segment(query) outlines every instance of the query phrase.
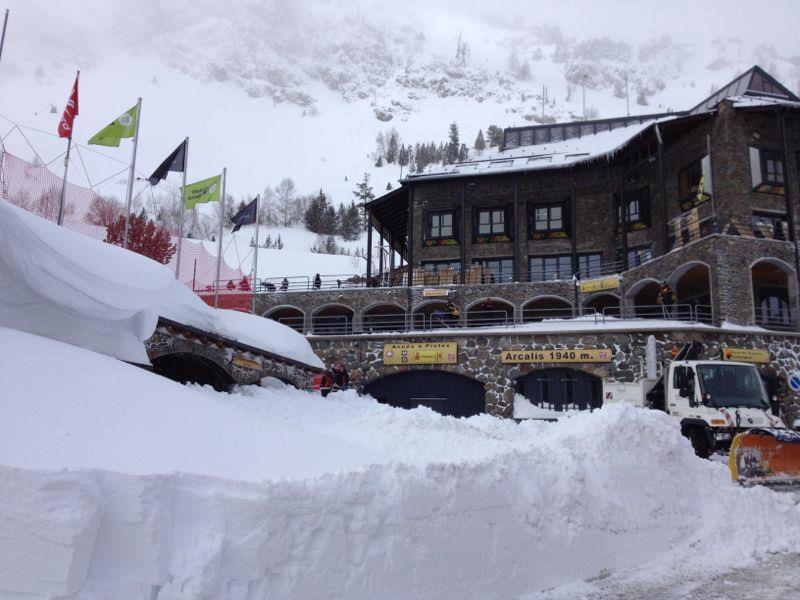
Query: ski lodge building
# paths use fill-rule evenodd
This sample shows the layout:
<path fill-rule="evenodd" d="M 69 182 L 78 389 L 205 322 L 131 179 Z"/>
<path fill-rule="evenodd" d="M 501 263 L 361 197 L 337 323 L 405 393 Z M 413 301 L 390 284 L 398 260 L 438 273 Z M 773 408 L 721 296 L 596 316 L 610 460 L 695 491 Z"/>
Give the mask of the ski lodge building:
<path fill-rule="evenodd" d="M 309 334 L 313 347 L 325 361 L 346 363 L 358 387 L 389 403 L 409 407 L 425 404 L 446 414 L 465 415 L 486 412 L 506 416 L 600 406 L 603 402 L 642 397 L 644 386 L 683 342 L 703 341 L 710 356 L 756 361 L 785 381 L 798 367 L 798 253 L 796 234 L 800 147 L 800 98 L 760 68 L 755 66 L 686 111 L 507 128 L 502 147 L 463 163 L 432 167 L 403 179 L 401 186 L 368 204 L 370 258 L 364 277 L 322 277 L 318 285 L 289 277 L 288 289 L 280 288 L 281 277 L 258 298 L 258 313 Z M 657 300 L 663 281 L 675 292 L 675 303 L 666 310 Z"/>

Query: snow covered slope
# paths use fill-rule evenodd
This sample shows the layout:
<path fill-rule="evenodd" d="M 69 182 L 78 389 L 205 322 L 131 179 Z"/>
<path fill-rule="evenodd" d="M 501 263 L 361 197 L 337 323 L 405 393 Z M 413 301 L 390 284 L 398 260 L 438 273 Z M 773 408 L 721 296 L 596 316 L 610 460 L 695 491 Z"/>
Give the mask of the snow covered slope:
<path fill-rule="evenodd" d="M 238 396 L 187 388 L 91 352 L 4 328 L 0 342 L 0 596 L 42 599 L 55 597 L 148 599 L 373 598 L 510 598 L 635 565 L 713 572 L 748 563 L 765 552 L 800 551 L 800 512 L 790 498 L 761 489 L 744 490 L 731 485 L 725 467 L 697 459 L 669 417 L 620 405 L 564 419 L 557 424 L 517 423 L 484 416 L 461 421 L 423 409 L 402 412 L 348 392 L 323 398 L 284 387 L 243 388 Z"/>

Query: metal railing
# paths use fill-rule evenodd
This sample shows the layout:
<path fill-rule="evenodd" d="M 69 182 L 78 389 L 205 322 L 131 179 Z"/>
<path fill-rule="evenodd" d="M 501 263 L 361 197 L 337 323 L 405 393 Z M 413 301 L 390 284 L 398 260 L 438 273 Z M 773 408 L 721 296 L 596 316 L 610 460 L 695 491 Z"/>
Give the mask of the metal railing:
<path fill-rule="evenodd" d="M 406 329 L 406 317 L 405 313 L 396 313 L 394 314 L 374 314 L 376 315 L 365 314 L 362 318 L 362 329 L 364 333 L 403 331 Z"/>
<path fill-rule="evenodd" d="M 798 322 L 794 315 L 788 310 L 765 310 L 758 306 L 755 311 L 755 321 L 756 325 L 769 329 L 781 331 L 790 331 L 797 330 L 798 326 Z"/>
<path fill-rule="evenodd" d="M 577 316 L 592 316 L 596 318 L 597 314 L 595 308 L 588 308 L 574 309 L 570 306 L 546 308 L 525 308 L 522 312 L 522 319 L 523 323 L 538 322 L 549 319 L 571 319 Z"/>
<path fill-rule="evenodd" d="M 712 308 L 708 305 L 674 304 L 672 305 L 637 305 L 629 307 L 621 312 L 618 307 L 605 307 L 602 312 L 602 318 L 604 322 L 608 318 L 620 320 L 652 319 L 663 320 L 673 320 L 683 322 L 713 324 Z"/>
<path fill-rule="evenodd" d="M 465 318 L 464 326 L 469 327 L 508 327 L 514 325 L 514 317 L 512 312 L 501 310 L 485 310 L 481 311 L 468 311 Z"/>

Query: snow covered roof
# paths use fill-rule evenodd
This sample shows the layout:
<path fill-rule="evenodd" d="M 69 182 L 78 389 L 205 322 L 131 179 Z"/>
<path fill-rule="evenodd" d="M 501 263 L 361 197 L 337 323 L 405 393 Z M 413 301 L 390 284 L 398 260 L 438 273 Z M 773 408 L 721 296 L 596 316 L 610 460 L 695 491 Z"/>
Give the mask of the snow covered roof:
<path fill-rule="evenodd" d="M 485 154 L 481 159 L 448 165 L 431 165 L 422 173 L 409 175 L 408 180 L 414 181 L 475 175 L 564 168 L 572 165 L 610 156 L 657 123 L 675 120 L 676 116 L 666 116 L 583 137 L 532 146 L 523 146 Z"/>
<path fill-rule="evenodd" d="M 261 351 L 276 354 L 319 369 L 324 366 L 302 335 L 287 327 L 256 316 L 210 308 L 184 284 L 176 280 L 173 270 L 146 257 L 68 230 L 1 199 L 0 201 L 0 325 L 51 338 L 131 362 L 150 364 L 143 343 L 154 333 L 159 316 L 237 341 Z"/>

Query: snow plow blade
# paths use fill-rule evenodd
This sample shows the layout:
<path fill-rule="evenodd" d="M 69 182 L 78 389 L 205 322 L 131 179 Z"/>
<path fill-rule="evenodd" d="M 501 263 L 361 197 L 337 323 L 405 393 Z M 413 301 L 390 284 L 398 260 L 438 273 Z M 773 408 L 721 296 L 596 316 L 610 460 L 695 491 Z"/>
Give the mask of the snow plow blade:
<path fill-rule="evenodd" d="M 731 443 L 729 458 L 729 466 L 733 480 L 745 485 L 800 485 L 800 433 L 778 429 L 752 429 L 737 435 Z"/>

